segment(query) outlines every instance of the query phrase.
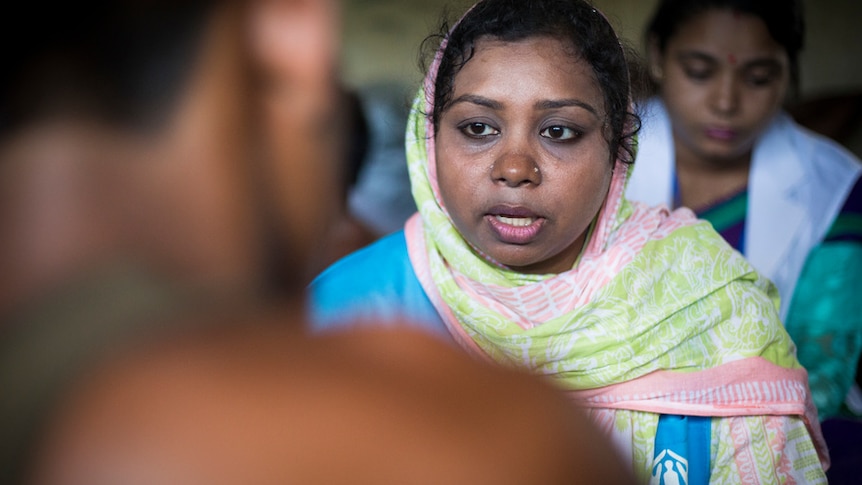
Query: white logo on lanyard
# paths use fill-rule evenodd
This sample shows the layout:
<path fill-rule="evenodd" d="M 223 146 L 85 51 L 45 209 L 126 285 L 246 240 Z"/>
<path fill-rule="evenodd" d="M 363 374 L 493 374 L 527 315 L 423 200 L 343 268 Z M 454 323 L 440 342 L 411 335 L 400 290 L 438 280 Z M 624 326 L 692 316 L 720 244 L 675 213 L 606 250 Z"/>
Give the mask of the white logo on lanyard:
<path fill-rule="evenodd" d="M 652 473 L 650 485 L 688 485 L 688 461 L 668 448 L 658 454 L 654 460 L 652 466 Z"/>

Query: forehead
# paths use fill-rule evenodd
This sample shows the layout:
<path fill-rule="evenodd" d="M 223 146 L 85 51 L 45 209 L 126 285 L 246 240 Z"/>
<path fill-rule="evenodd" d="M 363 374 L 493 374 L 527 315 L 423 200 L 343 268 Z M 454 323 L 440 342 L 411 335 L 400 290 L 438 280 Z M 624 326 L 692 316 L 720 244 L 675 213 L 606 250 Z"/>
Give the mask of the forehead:
<path fill-rule="evenodd" d="M 592 66 L 582 58 L 572 42 L 545 36 L 535 36 L 515 41 L 508 41 L 490 37 L 480 38 L 475 44 L 474 55 L 455 76 L 454 87 L 456 95 L 466 90 L 483 90 L 502 99 L 513 98 L 525 93 L 542 94 L 549 98 L 560 96 L 601 97 L 602 93 Z"/>
<path fill-rule="evenodd" d="M 752 55 L 769 56 L 784 54 L 783 47 L 773 39 L 764 21 L 755 15 L 729 9 L 710 9 L 696 15 L 680 25 L 676 33 L 669 39 L 668 50 L 678 50 L 691 49 L 716 54 L 734 53 L 738 55 L 748 53 Z"/>

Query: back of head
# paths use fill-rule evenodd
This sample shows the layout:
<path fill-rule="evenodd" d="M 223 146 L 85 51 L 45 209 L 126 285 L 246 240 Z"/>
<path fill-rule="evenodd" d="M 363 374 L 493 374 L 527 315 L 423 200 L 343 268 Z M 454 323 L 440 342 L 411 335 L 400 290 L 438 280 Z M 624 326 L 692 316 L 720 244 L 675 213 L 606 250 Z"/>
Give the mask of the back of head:
<path fill-rule="evenodd" d="M 0 470 L 10 483 L 69 484 L 100 483 L 375 483 L 572 483 L 579 477 L 617 483 L 627 478 L 608 445 L 556 390 L 529 376 L 482 364 L 431 337 L 404 331 L 352 332 L 319 340 L 299 334 L 301 309 L 264 306 L 233 291 L 234 300 L 206 290 L 189 298 L 182 289 L 126 271 L 100 279 L 87 292 L 64 292 L 55 300 L 42 291 L 29 312 L 0 329 L 0 388 L 17 398 L 2 401 Z M 175 6 L 170 2 L 106 2 L 93 10 L 77 4 L 56 11 L 42 4 L 27 6 L 34 36 L 3 88 L 5 129 L 0 140 L 0 197 L 11 193 L 15 214 L 31 217 L 53 238 L 62 235 L 46 216 L 69 201 L 82 204 L 64 224 L 77 236 L 93 232 L 70 227 L 92 219 L 94 206 L 110 213 L 94 236 L 66 254 L 87 271 L 106 249 L 139 249 L 143 241 L 180 247 L 172 253 L 179 265 L 195 263 L 204 274 L 223 269 L 224 258 L 210 257 L 210 245 L 232 237 L 248 238 L 224 250 L 230 257 L 254 249 L 256 226 L 246 225 L 258 204 L 270 203 L 292 245 L 285 249 L 299 265 L 311 256 L 316 232 L 324 224 L 336 177 L 332 168 L 330 107 L 329 35 L 335 27 L 323 0 L 267 1 L 242 3 L 265 10 L 249 12 L 228 1 Z M 58 119 L 64 133 L 84 133 L 95 141 L 60 163 L 83 184 L 70 192 L 67 177 L 53 177 L 57 165 L 39 149 L 69 139 L 39 128 L 52 125 Z M 262 63 L 256 91 L 248 89 L 249 64 Z M 0 218 L 3 231 L 20 229 L 18 217 Z M 38 246 L 33 262 L 56 253 Z M 124 233 L 115 244 L 92 244 L 115 236 Z M 4 269 L 3 282 L 21 283 Z M 18 259 L 18 252 L 2 253 L 4 261 Z M 245 51 L 250 36 L 259 50 Z M 40 238 L 15 236 L 29 245 Z M 139 219 L 155 204 L 154 217 Z M 23 133 L 37 126 L 35 139 Z M 98 171 L 87 162 L 99 157 Z M 262 191 L 277 199 L 255 198 Z M 79 288 L 74 276 L 63 280 Z M 18 277 L 33 269 L 24 264 Z"/>
<path fill-rule="evenodd" d="M 261 248 L 265 234 L 276 233 L 290 273 L 289 290 L 281 294 L 298 306 L 316 241 L 328 223 L 330 195 L 336 179 L 335 150 L 341 132 L 332 122 L 335 0 L 229 2 L 214 0 L 185 2 L 128 0 L 92 2 L 15 2 L 3 17 L 4 76 L 0 80 L 0 313 L 0 376 L 4 397 L 0 412 L 0 472 L 6 477 L 37 431 L 51 411 L 64 404 L 62 392 L 75 387 L 77 374 L 116 348 L 119 338 L 141 342 L 172 326 L 163 315 L 177 303 L 204 326 L 215 325 L 213 315 L 195 313 L 228 301 L 254 306 L 265 300 Z M 301 311 L 295 308 L 282 325 L 299 327 Z M 152 301 L 153 313 L 138 306 L 154 294 L 168 294 Z M 308 34 L 296 39 L 280 35 L 301 28 Z"/>
<path fill-rule="evenodd" d="M 3 17 L 2 44 L 5 73 L 0 84 L 0 104 L 2 111 L 0 122 L 0 138 L 29 124 L 55 117 L 94 119 L 107 123 L 141 127 L 159 124 L 178 99 L 182 87 L 189 78 L 203 27 L 202 19 L 216 1 L 171 2 L 158 0 L 149 2 L 125 1 L 91 1 L 84 4 L 15 2 Z"/>
<path fill-rule="evenodd" d="M 130 260 L 168 276 L 198 284 L 257 291 L 268 284 L 264 271 L 277 264 L 285 266 L 284 293 L 298 293 L 314 270 L 309 263 L 330 219 L 342 131 L 333 111 L 336 2 L 238 2 L 199 0 L 185 2 L 124 0 L 81 4 L 17 2 L 3 19 L 5 73 L 0 86 L 0 232 L 14 236 L 0 241 L 0 265 L 7 269 L 0 277 L 0 312 L 92 266 Z M 294 40 L 280 34 L 300 27 L 309 34 Z M 279 260 L 266 261 L 272 252 Z"/>
<path fill-rule="evenodd" d="M 225 150 L 187 139 L 187 148 L 199 152 L 197 156 L 180 156 L 174 146 L 181 130 L 212 130 L 191 119 L 190 110 L 209 110 L 212 116 L 229 116 L 237 104 L 226 100 L 218 106 L 206 99 L 224 79 L 214 71 L 207 86 L 200 80 L 205 40 L 218 1 L 170 2 L 99 1 L 82 4 L 15 2 L 3 19 L 3 53 L 5 74 L 0 82 L 0 156 L 2 160 L 0 226 L 7 237 L 0 249 L 0 259 L 7 269 L 0 278 L 0 310 L 39 298 L 39 294 L 104 264 L 131 260 L 174 276 L 194 273 L 206 279 L 235 274 L 233 245 L 239 238 L 218 230 L 222 243 L 206 244 L 199 235 L 215 236 L 216 225 L 203 222 L 204 191 L 220 190 L 223 203 L 208 206 L 225 218 L 223 223 L 237 229 L 227 207 L 237 211 L 242 197 L 237 187 L 227 190 L 226 178 L 243 178 L 242 172 L 225 157 L 214 158 L 210 154 Z M 197 246 L 199 259 L 192 258 L 182 238 Z M 213 270 L 215 264 L 223 265 L 224 271 Z M 193 90 L 199 99 L 189 100 Z"/>

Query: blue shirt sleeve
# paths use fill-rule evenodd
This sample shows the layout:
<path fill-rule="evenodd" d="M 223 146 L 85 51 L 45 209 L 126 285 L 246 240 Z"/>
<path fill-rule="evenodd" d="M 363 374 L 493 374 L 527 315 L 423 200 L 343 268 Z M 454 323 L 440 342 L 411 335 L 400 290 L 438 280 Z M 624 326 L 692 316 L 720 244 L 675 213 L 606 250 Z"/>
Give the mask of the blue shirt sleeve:
<path fill-rule="evenodd" d="M 309 317 L 313 332 L 360 325 L 415 325 L 437 334 L 449 336 L 448 331 L 420 284 L 409 259 L 404 231 L 397 231 L 339 260 L 319 275 L 309 286 Z"/>

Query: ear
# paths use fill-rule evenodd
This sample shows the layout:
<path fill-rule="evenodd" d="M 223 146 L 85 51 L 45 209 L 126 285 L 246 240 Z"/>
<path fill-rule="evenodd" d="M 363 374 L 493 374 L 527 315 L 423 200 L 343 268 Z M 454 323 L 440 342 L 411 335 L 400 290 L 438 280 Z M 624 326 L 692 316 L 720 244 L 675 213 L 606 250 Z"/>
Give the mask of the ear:
<path fill-rule="evenodd" d="M 256 264 L 255 217 L 251 194 L 252 167 L 249 161 L 249 95 L 243 49 L 242 12 L 239 2 L 221 2 L 210 12 L 201 35 L 199 48 L 187 83 L 165 132 L 156 165 L 165 194 L 170 194 L 172 210 L 165 209 L 164 217 L 174 220 L 176 229 L 170 233 L 170 242 L 189 262 L 194 272 L 214 281 L 248 281 Z"/>
<path fill-rule="evenodd" d="M 283 254 L 292 256 L 286 263 L 289 272 L 307 278 L 322 270 L 320 245 L 332 225 L 333 217 L 340 208 L 340 184 L 346 135 L 338 85 L 338 68 L 340 37 L 340 9 L 337 0 L 255 0 L 250 2 L 248 21 L 251 56 L 259 84 L 256 94 L 261 110 L 261 131 L 266 162 L 261 168 L 263 189 L 273 207 L 275 232 Z"/>
<path fill-rule="evenodd" d="M 659 41 L 654 35 L 650 35 L 647 40 L 647 59 L 650 78 L 657 84 L 662 84 L 664 75 L 663 69 L 664 61 L 664 57 L 659 45 Z"/>

